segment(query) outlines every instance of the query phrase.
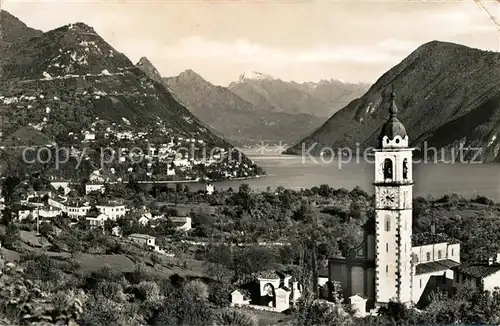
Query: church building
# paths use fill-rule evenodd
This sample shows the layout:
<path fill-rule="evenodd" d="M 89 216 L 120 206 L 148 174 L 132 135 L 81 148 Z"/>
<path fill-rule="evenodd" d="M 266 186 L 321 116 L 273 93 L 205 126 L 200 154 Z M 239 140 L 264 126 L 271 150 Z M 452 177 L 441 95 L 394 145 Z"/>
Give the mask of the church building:
<path fill-rule="evenodd" d="M 379 145 L 375 151 L 375 173 L 374 177 L 375 195 L 375 219 L 367 222 L 364 226 L 365 233 L 364 240 L 352 253 L 349 257 L 329 259 L 329 281 L 341 283 L 344 298 L 365 311 L 387 305 L 391 300 L 410 305 L 419 303 L 425 295 L 437 289 L 446 287 L 453 283 L 453 268 L 460 264 L 460 244 L 444 235 L 433 232 L 423 233 L 412 236 L 412 193 L 413 189 L 412 166 L 412 154 L 414 149 L 409 147 L 409 139 L 405 128 L 397 117 L 398 111 L 395 100 L 395 93 L 391 92 L 390 118 L 383 127 L 379 139 Z"/>

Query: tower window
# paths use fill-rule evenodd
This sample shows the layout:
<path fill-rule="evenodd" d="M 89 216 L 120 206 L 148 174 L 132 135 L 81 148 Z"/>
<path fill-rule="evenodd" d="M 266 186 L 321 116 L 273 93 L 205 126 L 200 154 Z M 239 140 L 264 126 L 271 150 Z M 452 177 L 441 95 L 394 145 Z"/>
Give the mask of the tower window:
<path fill-rule="evenodd" d="M 431 259 L 431 254 L 430 253 L 426 253 L 426 257 L 427 261 L 430 261 Z"/>
<path fill-rule="evenodd" d="M 387 242 L 386 244 L 386 252 L 390 251 L 389 250 L 389 247 Z"/>
<path fill-rule="evenodd" d="M 389 159 L 385 159 L 383 168 L 384 178 L 385 179 L 392 179 L 393 177 L 393 165 L 391 160 Z"/>
<path fill-rule="evenodd" d="M 390 231 L 391 226 L 390 221 L 390 216 L 386 216 L 385 219 L 385 231 L 388 231 L 386 232 Z"/>
<path fill-rule="evenodd" d="M 405 158 L 403 161 L 403 179 L 406 180 L 408 179 L 408 160 Z"/>
<path fill-rule="evenodd" d="M 388 265 L 386 265 L 386 274 L 388 274 L 389 268 L 388 270 Z"/>
<path fill-rule="evenodd" d="M 441 259 L 442 257 L 442 252 L 440 249 L 438 252 L 438 259 Z"/>
<path fill-rule="evenodd" d="M 420 288 L 422 288 L 422 279 L 420 279 L 419 282 Z"/>

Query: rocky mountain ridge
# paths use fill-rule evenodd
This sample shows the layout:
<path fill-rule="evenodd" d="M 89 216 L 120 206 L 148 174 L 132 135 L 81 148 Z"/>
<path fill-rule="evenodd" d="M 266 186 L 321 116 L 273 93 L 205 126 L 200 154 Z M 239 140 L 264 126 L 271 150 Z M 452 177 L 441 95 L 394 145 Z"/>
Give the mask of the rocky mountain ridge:
<path fill-rule="evenodd" d="M 328 117 L 347 104 L 352 100 L 362 95 L 370 86 L 362 83 L 356 84 L 350 83 L 346 83 L 333 79 L 316 82 L 307 82 L 301 83 L 293 82 L 287 82 L 277 78 L 258 72 L 250 71 L 240 76 L 238 81 L 230 83 L 228 88 L 245 100 L 264 110 L 278 112 L 293 114 L 307 114 L 319 117 Z"/>
<path fill-rule="evenodd" d="M 74 23 L 52 30 L 18 44 L 13 48 L 2 62 L 3 73 L 0 77 L 0 115 L 4 142 L 12 141 L 8 135 L 19 135 L 18 130 L 28 126 L 57 143 L 69 146 L 79 146 L 90 139 L 86 134 L 95 134 L 97 143 L 107 146 L 124 137 L 143 143 L 169 143 L 173 139 L 182 139 L 176 143 L 192 140 L 207 150 L 218 148 L 231 152 L 233 146 L 223 139 L 215 135 L 196 117 L 173 97 L 163 84 L 155 81 L 135 65 L 124 55 L 112 47 L 96 33 L 93 28 L 83 23 Z M 240 176 L 252 175 L 255 164 L 242 155 L 243 160 L 228 169 L 237 169 Z M 27 144 L 17 137 L 16 142 Z"/>
<path fill-rule="evenodd" d="M 313 133 L 288 150 L 288 154 L 301 154 L 303 144 L 307 150 L 314 146 L 310 153 L 318 156 L 325 147 L 336 149 L 345 147 L 356 148 L 358 143 L 361 149 L 376 146 L 381 128 L 388 118 L 389 92 L 395 88 L 400 121 L 405 125 L 412 145 L 421 148 L 436 148 L 438 152 L 435 159 L 444 160 L 459 156 L 460 148 L 470 148 L 464 151 L 464 159 L 474 159 L 486 162 L 500 162 L 499 150 L 500 114 L 500 81 L 498 77 L 500 70 L 500 53 L 470 48 L 465 46 L 446 42 L 432 41 L 421 46 L 382 76 L 378 80 L 362 97 L 354 100 L 334 115 Z M 430 151 L 427 155 L 434 156 Z"/>
<path fill-rule="evenodd" d="M 163 78 L 164 82 L 177 98 L 189 108 L 194 115 L 218 132 L 234 142 L 250 146 L 254 146 L 262 141 L 277 143 L 281 141 L 288 144 L 293 143 L 319 126 L 325 120 L 320 118 L 304 114 L 294 115 L 281 112 L 266 111 L 249 102 L 244 100 L 226 87 L 216 86 L 210 83 L 193 71 L 189 69 L 175 77 Z"/>

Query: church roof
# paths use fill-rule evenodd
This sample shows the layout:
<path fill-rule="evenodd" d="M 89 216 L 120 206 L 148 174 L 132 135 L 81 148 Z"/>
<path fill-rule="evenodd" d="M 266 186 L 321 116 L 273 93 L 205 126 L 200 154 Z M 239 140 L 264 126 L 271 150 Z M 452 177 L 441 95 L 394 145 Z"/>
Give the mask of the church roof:
<path fill-rule="evenodd" d="M 490 265 L 486 262 L 484 263 L 474 263 L 465 265 L 457 266 L 456 269 L 458 272 L 474 277 L 483 278 L 491 275 L 497 273 L 500 269 L 500 264 L 494 264 Z"/>
<path fill-rule="evenodd" d="M 452 260 L 447 259 L 445 260 L 435 261 L 423 263 L 416 265 L 415 270 L 416 275 L 417 275 L 436 272 L 443 271 L 456 267 L 460 265 L 461 264 L 457 262 Z"/>
<path fill-rule="evenodd" d="M 460 243 L 458 240 L 448 236 L 447 235 L 442 233 L 423 232 L 421 233 L 413 233 L 412 236 L 412 247 L 414 247 L 434 244 L 441 243 L 445 243 L 453 244 Z"/>
<path fill-rule="evenodd" d="M 391 140 L 395 138 L 395 136 L 401 136 L 399 137 L 404 138 L 408 135 L 404 126 L 397 117 L 398 109 L 395 100 L 396 95 L 394 89 L 391 94 L 391 103 L 389 108 L 390 116 L 389 120 L 387 122 L 383 127 L 379 139 L 382 145 L 382 139 L 386 136 Z"/>

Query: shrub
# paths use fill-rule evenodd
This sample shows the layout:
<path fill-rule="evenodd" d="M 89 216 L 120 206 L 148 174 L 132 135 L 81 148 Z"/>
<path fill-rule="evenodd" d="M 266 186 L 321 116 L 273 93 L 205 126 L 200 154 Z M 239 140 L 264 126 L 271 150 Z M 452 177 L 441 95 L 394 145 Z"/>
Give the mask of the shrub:
<path fill-rule="evenodd" d="M 214 324 L 217 326 L 224 326 L 228 325 L 237 326 L 258 326 L 258 320 L 256 316 L 250 312 L 246 311 L 239 310 L 233 309 L 224 309 L 216 314 L 214 317 Z"/>
<path fill-rule="evenodd" d="M 185 291 L 190 293 L 196 297 L 205 300 L 209 298 L 208 286 L 204 283 L 198 280 L 197 280 L 189 282 L 185 286 Z"/>

